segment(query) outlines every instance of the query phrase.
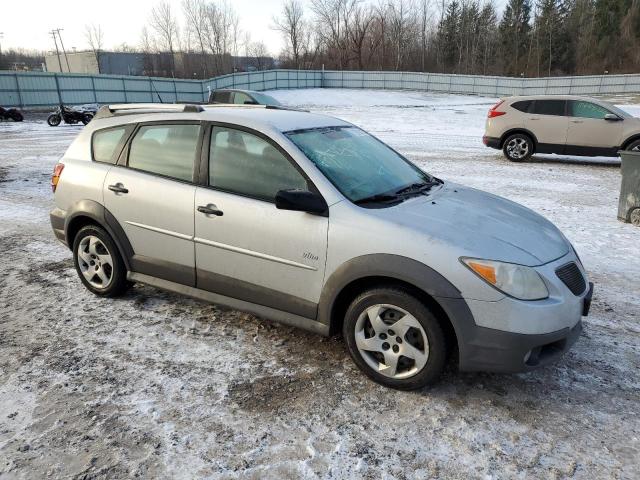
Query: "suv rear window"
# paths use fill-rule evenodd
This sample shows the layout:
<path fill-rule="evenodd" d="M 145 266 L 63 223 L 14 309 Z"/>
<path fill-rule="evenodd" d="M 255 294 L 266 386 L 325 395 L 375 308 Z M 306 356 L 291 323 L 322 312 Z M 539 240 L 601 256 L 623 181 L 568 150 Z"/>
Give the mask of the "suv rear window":
<path fill-rule="evenodd" d="M 216 103 L 231 103 L 231 98 L 232 92 L 228 91 L 215 91 L 213 94 L 213 102 Z"/>
<path fill-rule="evenodd" d="M 93 135 L 92 140 L 92 149 L 94 162 L 95 161 L 115 164 L 117 160 L 114 155 L 116 149 L 124 137 L 126 131 L 126 127 L 119 127 L 96 131 Z"/>
<path fill-rule="evenodd" d="M 535 100 L 532 113 L 542 115 L 565 116 L 565 100 Z"/>

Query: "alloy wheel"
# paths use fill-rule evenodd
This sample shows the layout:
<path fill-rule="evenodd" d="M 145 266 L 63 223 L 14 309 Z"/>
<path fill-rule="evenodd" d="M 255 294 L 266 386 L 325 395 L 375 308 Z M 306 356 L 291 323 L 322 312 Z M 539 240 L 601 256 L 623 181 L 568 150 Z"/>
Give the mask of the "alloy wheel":
<path fill-rule="evenodd" d="M 109 251 L 105 245 L 97 236 L 90 235 L 83 238 L 79 243 L 77 252 L 79 269 L 87 282 L 94 287 L 100 289 L 104 289 L 108 287 L 112 280 L 114 270 L 112 257 Z"/>
<path fill-rule="evenodd" d="M 510 157 L 517 159 L 521 159 L 526 157 L 529 152 L 529 146 L 527 141 L 524 138 L 518 137 L 510 140 L 507 145 L 506 149 Z"/>
<path fill-rule="evenodd" d="M 359 317 L 355 326 L 355 342 L 361 356 L 370 367 L 382 375 L 395 379 L 403 379 L 411 377 L 419 373 L 426 364 L 429 357 L 429 345 L 428 338 L 423 327 L 415 317 L 405 310 L 397 306 L 385 304 L 378 304 L 367 308 Z"/>

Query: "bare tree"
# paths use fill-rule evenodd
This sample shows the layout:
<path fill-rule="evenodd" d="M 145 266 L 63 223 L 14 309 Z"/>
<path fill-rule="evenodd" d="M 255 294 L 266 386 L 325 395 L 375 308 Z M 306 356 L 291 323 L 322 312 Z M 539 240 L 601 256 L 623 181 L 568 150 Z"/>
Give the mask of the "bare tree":
<path fill-rule="evenodd" d="M 166 0 L 162 0 L 152 8 L 150 21 L 150 25 L 156 33 L 159 39 L 161 47 L 170 54 L 170 58 L 172 74 L 175 76 L 175 47 L 179 33 L 177 21 L 173 14 L 170 3 Z"/>
<path fill-rule="evenodd" d="M 202 59 L 203 76 L 205 79 L 208 75 L 208 68 L 206 59 L 206 55 L 207 21 L 207 5 L 204 0 L 183 0 L 182 5 L 188 32 L 193 34 L 197 42 Z"/>
<path fill-rule="evenodd" d="M 98 73 L 100 73 L 100 69 L 99 54 L 103 47 L 103 34 L 102 29 L 100 25 L 91 24 L 85 26 L 85 37 L 90 47 L 93 52 L 95 57 L 98 70 Z"/>
<path fill-rule="evenodd" d="M 280 31 L 293 58 L 294 64 L 297 69 L 301 68 L 301 59 L 303 52 L 303 46 L 305 39 L 305 22 L 303 18 L 303 7 L 299 0 L 285 0 L 281 14 L 281 17 L 273 17 L 274 30 Z"/>

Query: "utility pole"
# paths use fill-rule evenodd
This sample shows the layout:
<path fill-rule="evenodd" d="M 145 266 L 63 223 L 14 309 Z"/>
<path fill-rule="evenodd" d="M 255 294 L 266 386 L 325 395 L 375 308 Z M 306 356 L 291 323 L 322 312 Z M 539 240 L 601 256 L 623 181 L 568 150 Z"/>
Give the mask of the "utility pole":
<path fill-rule="evenodd" d="M 62 48 L 65 59 L 65 60 L 69 74 L 70 72 L 71 74 L 70 69 L 67 55 L 62 39 L 61 34 L 60 32 L 64 30 L 59 28 L 54 30 L 57 34 Z"/>
<path fill-rule="evenodd" d="M 52 37 L 54 41 L 55 47 L 56 52 L 59 65 L 59 68 L 61 73 L 63 72 L 62 67 L 62 65 L 60 57 L 60 53 L 58 47 L 55 30 L 53 30 L 48 33 L 52 36 Z"/>

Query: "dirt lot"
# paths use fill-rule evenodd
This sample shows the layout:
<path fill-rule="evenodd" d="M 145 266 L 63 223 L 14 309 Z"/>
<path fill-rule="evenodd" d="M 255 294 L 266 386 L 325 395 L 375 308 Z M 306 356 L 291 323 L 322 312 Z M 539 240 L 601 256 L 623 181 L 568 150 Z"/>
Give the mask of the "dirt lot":
<path fill-rule="evenodd" d="M 369 92 L 356 92 L 349 96 L 358 105 L 349 107 L 339 98 L 309 107 L 326 111 L 367 127 L 437 176 L 495 192 L 529 206 L 554 221 L 575 244 L 596 286 L 595 300 L 582 337 L 572 351 L 557 364 L 532 373 L 515 375 L 461 374 L 450 370 L 436 387 L 409 393 L 387 390 L 365 379 L 353 366 L 340 339 L 328 339 L 138 285 L 124 299 L 99 299 L 83 289 L 73 269 L 70 252 L 54 240 L 47 219 L 53 201 L 48 183 L 52 167 L 77 132 L 79 127 L 50 128 L 41 123 L 0 124 L 0 478 L 337 478 L 640 478 L 640 229 L 616 221 L 619 169 L 615 166 L 578 164 L 551 156 L 520 165 L 507 163 L 497 152 L 482 148 L 478 138 L 489 99 L 432 97 L 385 93 L 385 106 Z M 313 92 L 281 92 L 281 98 L 293 104 L 315 96 Z M 397 108 L 413 100 L 421 103 L 415 109 Z"/>

